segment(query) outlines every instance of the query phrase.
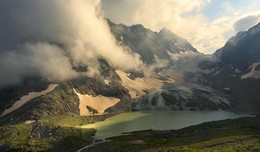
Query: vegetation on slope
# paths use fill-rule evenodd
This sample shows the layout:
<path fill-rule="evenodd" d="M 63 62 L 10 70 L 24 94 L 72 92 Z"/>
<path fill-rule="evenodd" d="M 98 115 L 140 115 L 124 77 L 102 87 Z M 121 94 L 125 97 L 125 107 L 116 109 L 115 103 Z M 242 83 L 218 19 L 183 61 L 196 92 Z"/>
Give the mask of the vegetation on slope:
<path fill-rule="evenodd" d="M 92 137 L 96 131 L 95 129 L 85 129 L 73 127 L 78 125 L 91 123 L 102 120 L 105 118 L 97 116 L 95 117 L 69 116 L 65 116 L 59 115 L 61 116 L 56 116 L 50 117 L 52 116 L 45 117 L 37 121 L 27 121 L 26 123 L 13 125 L 1 126 L 0 129 L 0 151 L 75 151 L 87 145 L 92 143 L 94 139 Z"/>

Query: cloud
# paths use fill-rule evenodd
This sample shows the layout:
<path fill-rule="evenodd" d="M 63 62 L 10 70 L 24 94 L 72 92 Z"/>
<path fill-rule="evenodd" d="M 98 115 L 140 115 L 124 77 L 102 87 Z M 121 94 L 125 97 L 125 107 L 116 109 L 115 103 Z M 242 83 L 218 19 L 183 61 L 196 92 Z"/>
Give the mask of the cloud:
<path fill-rule="evenodd" d="M 102 0 L 102 8 L 104 11 L 106 17 L 110 18 L 117 23 L 123 23 L 128 25 L 135 24 L 142 24 L 146 27 L 156 31 L 158 31 L 164 27 L 169 29 L 175 33 L 187 39 L 195 45 L 200 51 L 205 51 L 199 49 L 203 48 L 198 45 L 201 39 L 198 40 L 198 30 L 201 31 L 207 27 L 207 21 L 205 17 L 201 12 L 202 7 L 209 3 L 209 0 L 194 0 L 190 1 L 168 0 L 163 1 L 153 0 L 122 0 L 119 2 L 116 0 Z"/>
<path fill-rule="evenodd" d="M 197 0 L 189 1 L 167 0 L 163 1 L 151 0 L 123 0 L 119 1 L 115 0 L 102 0 L 102 8 L 104 11 L 106 16 L 114 21 L 118 23 L 124 23 L 129 25 L 142 23 L 145 26 L 158 31 L 163 27 L 161 26 L 167 23 L 176 22 L 175 26 L 178 27 L 180 26 L 178 22 L 182 20 L 184 16 L 188 16 L 193 15 L 188 13 L 194 12 L 197 13 L 201 7 L 208 3 L 208 0 Z"/>
<path fill-rule="evenodd" d="M 37 76 L 41 76 L 51 81 L 60 81 L 70 79 L 78 74 L 73 70 L 68 58 L 65 56 L 64 51 L 55 45 L 53 45 L 46 43 L 37 43 L 35 44 L 27 43 L 19 48 L 18 47 L 19 51 L 7 51 L 0 54 L 1 63 L 0 72 L 1 70 L 0 82 L 0 86 L 5 86 L 11 84 L 15 84 L 19 82 L 23 77 Z"/>
<path fill-rule="evenodd" d="M 248 30 L 248 29 L 259 22 L 260 22 L 260 15 L 256 16 L 248 16 L 240 19 L 234 23 L 234 28 L 236 32 Z"/>
<path fill-rule="evenodd" d="M 105 16 L 118 23 L 122 23 L 130 25 L 133 24 L 142 24 L 146 27 L 158 31 L 164 27 L 166 27 L 172 31 L 188 40 L 199 51 L 205 53 L 212 53 L 216 50 L 222 47 L 231 36 L 235 35 L 234 23 L 240 19 L 249 16 L 256 16 L 260 14 L 259 9 L 260 1 L 253 0 L 241 1 L 243 0 L 231 1 L 222 1 L 200 0 L 166 0 L 162 1 L 154 0 L 102 0 L 102 8 L 105 12 Z M 213 5 L 210 7 L 214 7 L 214 10 L 208 12 L 213 14 L 205 14 L 204 9 L 209 5 Z M 238 3 L 242 5 L 238 8 L 234 6 Z"/>
<path fill-rule="evenodd" d="M 85 74 L 89 76 L 93 76 L 99 73 L 98 57 L 105 58 L 111 65 L 124 70 L 139 69 L 142 63 L 138 55 L 134 54 L 128 49 L 122 47 L 116 44 L 116 41 L 111 33 L 107 24 L 103 17 L 102 11 L 100 11 L 100 0 L 55 0 L 50 1 L 34 0 L 2 0 L 0 7 L 1 12 L 0 15 L 0 65 L 0 87 L 18 83 L 25 77 L 32 76 L 40 76 L 51 81 L 61 81 L 73 78 L 80 74 L 74 70 L 76 66 L 88 65 L 88 70 Z"/>

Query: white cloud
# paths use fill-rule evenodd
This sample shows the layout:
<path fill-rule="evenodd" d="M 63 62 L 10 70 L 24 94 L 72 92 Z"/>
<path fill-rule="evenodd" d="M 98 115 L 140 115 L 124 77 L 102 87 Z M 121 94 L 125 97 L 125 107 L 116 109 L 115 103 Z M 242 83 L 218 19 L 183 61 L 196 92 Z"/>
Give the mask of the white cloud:
<path fill-rule="evenodd" d="M 103 17 L 103 13 L 100 9 L 100 0 L 54 0 L 50 1 L 36 0 L 2 0 L 0 7 L 0 28 L 0 87 L 19 82 L 24 77 L 37 75 L 53 81 L 69 79 L 79 74 L 72 68 L 79 65 L 89 65 L 87 76 L 96 76 L 99 72 L 99 66 L 97 61 L 97 57 L 104 57 L 111 65 L 124 70 L 135 69 L 139 69 L 142 64 L 138 55 L 132 53 L 127 49 L 117 45 L 115 40 L 111 33 L 107 24 Z M 259 21 L 260 11 L 259 12 L 260 0 L 252 0 L 244 1 L 244 6 L 240 9 L 236 9 L 229 3 L 224 3 L 222 13 L 215 19 L 209 20 L 203 12 L 203 8 L 212 1 L 208 0 L 166 0 L 162 1 L 154 0 L 103 0 L 103 9 L 107 17 L 117 22 L 122 22 L 128 24 L 143 24 L 147 27 L 157 31 L 164 27 L 169 29 L 187 39 L 200 51 L 208 53 L 212 53 L 215 49 L 222 47 L 228 38 L 238 30 L 245 29 Z"/>
<path fill-rule="evenodd" d="M 202 48 L 196 46 L 197 42 L 202 41 L 198 38 L 197 31 L 202 31 L 206 28 L 206 24 L 207 20 L 201 12 L 201 9 L 210 1 L 206 0 L 194 0 L 190 1 L 168 0 L 161 1 L 155 0 L 123 0 L 119 2 L 115 0 L 103 0 L 103 9 L 107 17 L 118 23 L 124 23 L 129 25 L 134 24 L 138 24 L 140 23 L 149 28 L 158 31 L 164 27 L 166 27 L 181 36 L 187 39 L 193 43 L 197 48 Z M 129 9 L 125 8 L 129 5 Z M 112 9 L 116 7 L 118 9 Z"/>
<path fill-rule="evenodd" d="M 166 27 L 171 30 L 175 33 L 185 38 L 193 44 L 200 52 L 209 53 L 213 53 L 217 49 L 223 46 L 228 39 L 230 37 L 235 34 L 234 23 L 241 18 L 253 15 L 259 15 L 260 0 L 255 1 L 253 0 L 243 1 L 243 6 L 239 9 L 235 8 L 232 3 L 228 2 L 222 2 L 221 6 L 222 10 L 218 10 L 219 15 L 214 20 L 207 18 L 207 14 L 203 14 L 203 8 L 212 2 L 214 2 L 209 0 L 166 0 L 162 1 L 154 0 L 103 0 L 103 9 L 105 13 L 106 17 L 110 18 L 114 21 L 118 23 L 124 23 L 129 25 L 134 24 L 143 24 L 144 26 L 157 31 L 164 27 Z M 248 24 L 249 27 L 253 25 Z"/>
<path fill-rule="evenodd" d="M 162 1 L 154 0 L 122 0 L 118 2 L 117 0 L 103 0 L 103 10 L 105 11 L 105 15 L 113 20 L 118 23 L 122 22 L 129 25 L 142 23 L 145 26 L 157 31 L 161 29 L 166 23 L 170 23 L 175 22 L 175 27 L 180 27 L 179 23 L 183 20 L 184 16 L 188 17 L 192 15 L 191 12 L 199 13 L 200 9 L 210 1 L 206 0 L 197 0 L 189 1 L 167 0 Z"/>
<path fill-rule="evenodd" d="M 130 51 L 117 45 L 115 40 L 100 10 L 100 0 L 54 0 L 50 1 L 36 0 L 2 0 L 0 7 L 1 12 L 0 17 L 1 22 L 0 25 L 1 29 L 0 34 L 0 66 L 0 87 L 19 82 L 24 77 L 29 76 L 38 75 L 51 81 L 62 81 L 76 76 L 79 74 L 72 68 L 79 65 L 87 65 L 89 70 L 86 74 L 89 76 L 93 76 L 99 73 L 98 69 L 99 67 L 97 60 L 98 56 L 104 58 L 112 65 L 123 70 L 136 69 L 140 68 L 141 62 L 138 55 L 134 54 Z"/>
<path fill-rule="evenodd" d="M 258 16 L 248 16 L 240 19 L 234 23 L 234 28 L 236 32 L 242 31 L 246 31 L 247 30 L 251 27 L 259 22 L 260 22 L 260 15 L 256 15 Z"/>

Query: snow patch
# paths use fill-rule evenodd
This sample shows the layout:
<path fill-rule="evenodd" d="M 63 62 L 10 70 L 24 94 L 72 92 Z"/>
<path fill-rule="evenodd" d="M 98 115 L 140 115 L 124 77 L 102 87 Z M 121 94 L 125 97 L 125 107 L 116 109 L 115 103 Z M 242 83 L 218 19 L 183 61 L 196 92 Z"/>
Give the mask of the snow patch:
<path fill-rule="evenodd" d="M 188 51 L 177 53 L 172 53 L 168 51 L 167 52 L 169 56 L 170 56 L 173 61 L 177 61 L 183 58 L 189 57 L 192 58 L 197 56 L 198 54 L 198 53 L 190 51 Z"/>
<path fill-rule="evenodd" d="M 40 92 L 29 92 L 28 95 L 26 95 L 20 98 L 20 100 L 16 101 L 11 108 L 5 110 L 0 116 L 1 117 L 12 112 L 16 110 L 25 104 L 29 101 L 36 98 L 46 94 L 54 90 L 58 85 L 56 84 L 50 84 L 47 89 Z"/>
<path fill-rule="evenodd" d="M 200 69 L 198 70 L 202 73 L 209 74 L 215 72 L 217 70 L 214 68 L 210 68 L 212 69 Z"/>
<path fill-rule="evenodd" d="M 105 78 L 104 82 L 106 85 L 110 85 L 108 84 L 112 81 L 109 80 L 106 80 Z"/>
<path fill-rule="evenodd" d="M 224 88 L 223 89 L 223 90 L 230 91 L 230 88 L 226 87 Z"/>
<path fill-rule="evenodd" d="M 120 40 L 123 42 L 124 41 L 124 37 L 122 36 L 120 36 Z"/>
<path fill-rule="evenodd" d="M 220 74 L 221 70 L 217 70 L 213 75 L 215 76 L 216 75 Z"/>
<path fill-rule="evenodd" d="M 258 79 L 259 77 L 260 79 L 260 71 L 259 70 L 255 70 L 255 69 L 259 64 L 260 66 L 260 62 L 258 62 L 253 64 L 247 69 L 251 69 L 251 71 L 250 72 L 245 74 L 241 76 L 241 79 L 254 78 Z"/>
<path fill-rule="evenodd" d="M 242 72 L 238 69 L 237 70 L 236 68 L 235 73 L 239 73 L 238 74 Z"/>
<path fill-rule="evenodd" d="M 142 78 L 137 78 L 133 80 L 128 77 L 128 74 L 120 70 L 116 70 L 116 72 L 119 76 L 121 78 L 121 82 L 123 86 L 129 90 L 129 95 L 130 93 L 131 98 L 136 98 L 145 95 L 147 91 L 154 89 L 160 89 L 162 85 L 162 81 L 155 78 L 146 76 Z"/>
<path fill-rule="evenodd" d="M 96 115 L 100 115 L 104 114 L 105 110 L 108 108 L 113 106 L 119 102 L 120 100 L 119 98 L 111 97 L 107 97 L 100 95 L 93 97 L 95 96 L 89 95 L 87 94 L 83 95 L 75 91 L 77 90 L 73 89 L 74 91 L 78 96 L 80 100 L 79 108 L 80 110 L 80 115 L 83 116 L 93 115 L 87 108 L 87 106 L 89 106 L 98 111 L 98 114 Z"/>

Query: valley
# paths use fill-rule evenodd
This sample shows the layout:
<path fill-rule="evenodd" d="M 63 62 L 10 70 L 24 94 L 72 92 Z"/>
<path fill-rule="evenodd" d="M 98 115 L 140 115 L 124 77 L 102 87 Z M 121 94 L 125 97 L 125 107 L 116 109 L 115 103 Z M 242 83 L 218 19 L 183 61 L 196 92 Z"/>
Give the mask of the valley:
<path fill-rule="evenodd" d="M 101 1 L 88 0 L 70 1 L 66 3 L 61 0 L 48 2 L 30 1 L 12 3 L 5 0 L 5 5 L 0 5 L 6 14 L 0 16 L 0 109 L 0 151 L 83 151 L 93 152 L 154 151 L 260 151 L 260 22 L 244 31 L 240 31 L 235 35 L 226 40 L 224 45 L 211 54 L 200 53 L 199 41 L 206 48 L 213 44 L 211 36 L 206 42 L 196 39 L 191 31 L 188 41 L 164 26 L 156 30 L 147 24 L 127 24 L 115 22 L 103 16 Z M 32 15 L 29 6 L 37 13 Z M 13 14 L 23 14 L 23 19 Z M 189 12 L 181 15 L 182 17 L 193 13 Z M 20 9 L 16 9 L 17 4 L 21 5 Z M 219 35 L 215 34 L 215 39 L 219 39 Z"/>

